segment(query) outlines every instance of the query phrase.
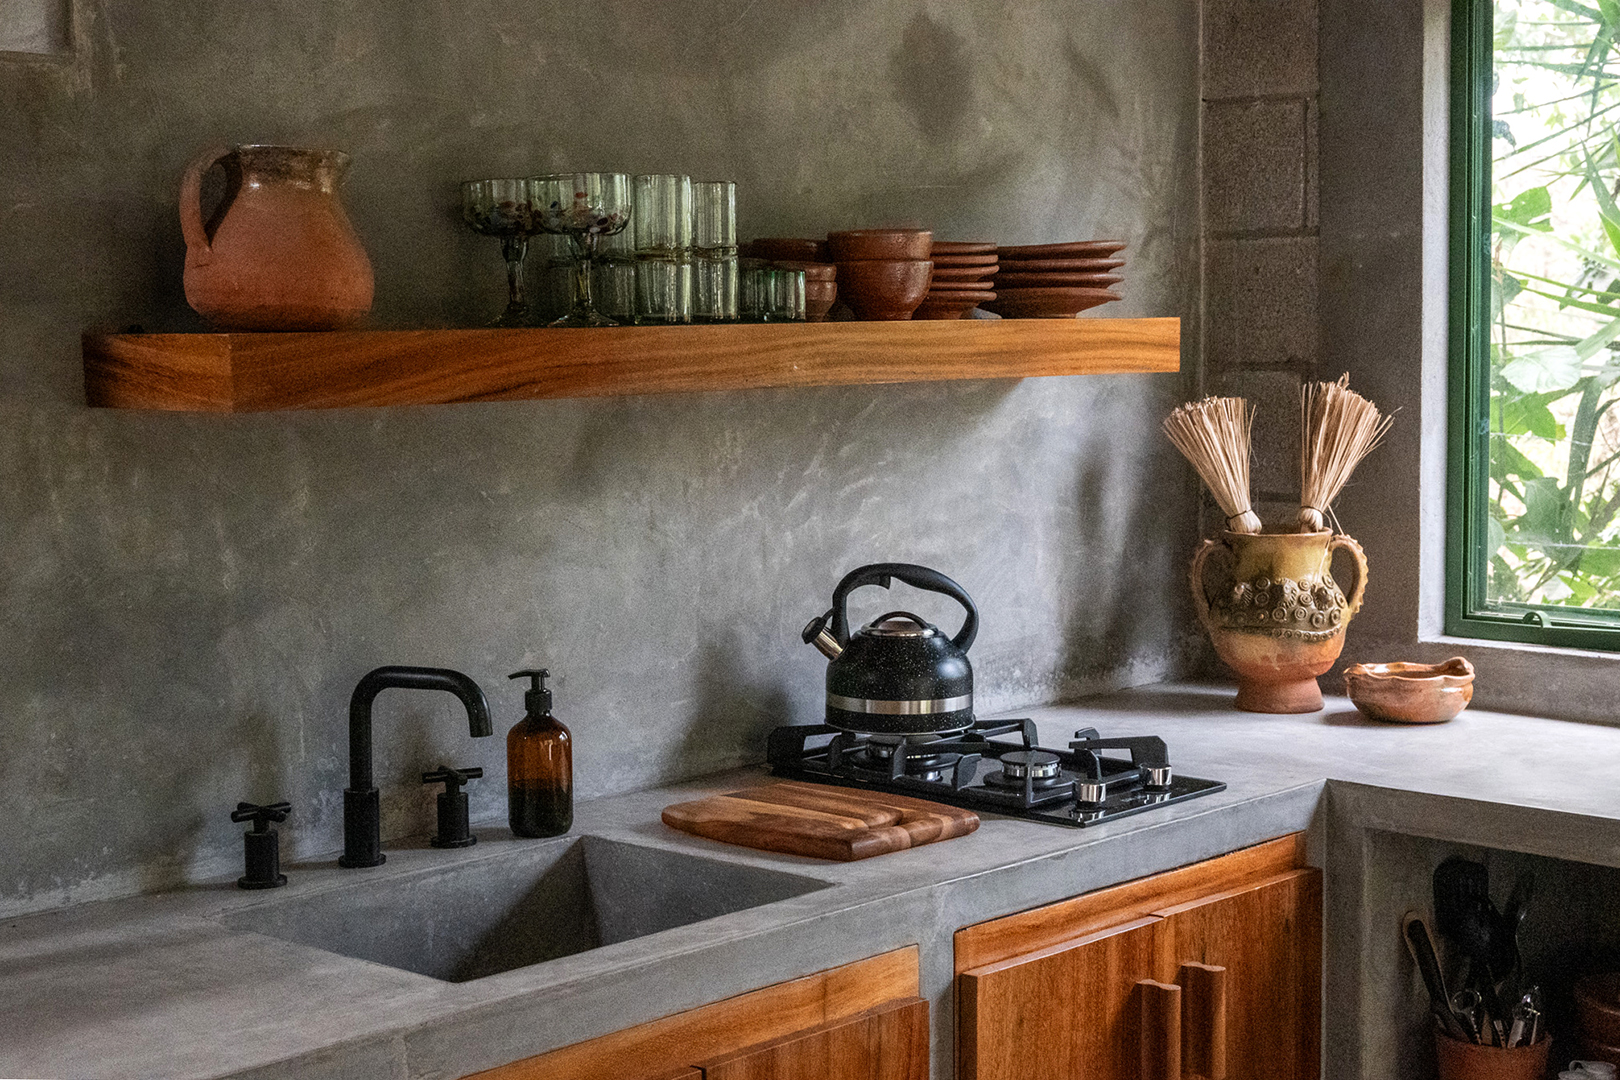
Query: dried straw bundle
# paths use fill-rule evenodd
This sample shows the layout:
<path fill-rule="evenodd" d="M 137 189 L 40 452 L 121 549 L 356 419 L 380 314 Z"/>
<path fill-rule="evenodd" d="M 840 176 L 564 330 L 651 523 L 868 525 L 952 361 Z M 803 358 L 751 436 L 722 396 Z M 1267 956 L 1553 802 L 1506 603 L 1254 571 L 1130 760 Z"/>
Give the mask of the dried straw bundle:
<path fill-rule="evenodd" d="M 1348 388 L 1348 373 L 1338 381 L 1308 384 L 1302 388 L 1301 506 L 1297 519 L 1300 532 L 1320 531 L 1325 528 L 1327 512 L 1360 461 L 1379 444 L 1394 418 L 1381 416 L 1374 404 Z"/>
<path fill-rule="evenodd" d="M 1261 531 L 1261 522 L 1251 508 L 1249 492 L 1250 440 L 1253 414 L 1245 400 L 1231 397 L 1210 397 L 1177 407 L 1163 422 L 1164 431 L 1172 442 L 1193 466 L 1212 493 L 1227 518 L 1227 527 L 1232 532 L 1253 534 Z"/>

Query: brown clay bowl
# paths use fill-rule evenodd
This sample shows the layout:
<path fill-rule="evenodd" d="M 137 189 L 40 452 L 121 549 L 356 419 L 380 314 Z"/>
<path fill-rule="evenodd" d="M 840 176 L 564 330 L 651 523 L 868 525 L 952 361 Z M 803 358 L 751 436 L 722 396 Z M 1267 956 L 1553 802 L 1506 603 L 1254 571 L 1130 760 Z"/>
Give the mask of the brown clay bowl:
<path fill-rule="evenodd" d="M 807 282 L 818 280 L 832 281 L 836 279 L 836 263 L 823 263 L 792 260 L 772 260 L 772 266 L 777 269 L 803 272 Z"/>
<path fill-rule="evenodd" d="M 1015 259 L 1008 262 L 1008 269 L 1018 272 L 1110 272 L 1125 265 L 1125 259 L 1107 258 L 1074 258 L 1072 259 Z"/>
<path fill-rule="evenodd" d="M 1037 245 L 1027 245 L 997 248 L 997 253 L 1003 260 L 1014 259 L 1068 259 L 1088 257 L 1105 258 L 1127 247 L 1125 241 L 1099 240 Z"/>
<path fill-rule="evenodd" d="M 1094 273 L 1024 273 L 1003 271 L 996 275 L 997 284 L 1008 288 L 1031 287 L 1067 287 L 1108 288 L 1123 281 L 1123 275 Z"/>
<path fill-rule="evenodd" d="M 995 267 L 998 263 L 998 256 L 992 252 L 981 255 L 949 255 L 931 256 L 937 267 L 961 268 L 972 267 Z"/>
<path fill-rule="evenodd" d="M 918 307 L 913 315 L 913 320 L 951 320 L 964 318 L 967 312 L 984 302 L 996 299 L 996 294 L 991 291 L 950 293 L 942 295 L 931 291 L 922 304 Z"/>
<path fill-rule="evenodd" d="M 1456 657 L 1436 666 L 1401 662 L 1382 664 L 1357 664 L 1344 669 L 1346 693 L 1362 713 L 1371 719 L 1394 723 L 1433 724 L 1451 720 L 1467 706 L 1473 695 L 1474 670 L 1465 658 Z M 1617 1024 L 1615 1041 L 1620 1042 L 1620 999 L 1616 999 Z"/>
<path fill-rule="evenodd" d="M 1620 972 L 1605 972 L 1583 976 L 1574 982 L 1574 995 L 1583 1041 L 1595 1052 L 1600 1046 L 1605 1050 L 1620 1046 Z"/>
<path fill-rule="evenodd" d="M 832 263 L 829 248 L 825 240 L 804 238 L 763 238 L 750 241 L 742 246 L 741 256 L 770 260 L 801 261 L 811 263 Z"/>
<path fill-rule="evenodd" d="M 823 322 L 838 299 L 838 286 L 835 280 L 807 279 L 805 286 L 805 313 L 807 322 Z"/>
<path fill-rule="evenodd" d="M 917 229 L 866 229 L 831 232 L 828 236 L 833 261 L 840 264 L 853 261 L 881 260 L 886 261 L 913 261 L 929 259 L 932 245 L 932 231 Z"/>
<path fill-rule="evenodd" d="M 852 310 L 860 321 L 888 321 L 909 319 L 928 294 L 932 263 L 927 260 L 858 260 L 839 264 L 838 277 L 841 298 Z"/>
<path fill-rule="evenodd" d="M 998 246 L 993 242 L 974 242 L 946 241 L 934 240 L 932 247 L 932 252 L 935 256 L 944 255 L 973 255 L 994 254 Z"/>
<path fill-rule="evenodd" d="M 998 284 L 996 301 L 984 304 L 985 309 L 1007 318 L 1063 318 L 1072 317 L 1082 311 L 1123 298 L 1108 289 L 1082 288 L 1001 288 Z"/>
<path fill-rule="evenodd" d="M 939 266 L 939 260 L 935 258 L 934 279 L 936 283 L 943 280 L 956 281 L 973 281 L 986 280 L 994 276 L 998 269 L 998 264 L 993 263 L 987 266 L 971 267 L 965 267 Z"/>

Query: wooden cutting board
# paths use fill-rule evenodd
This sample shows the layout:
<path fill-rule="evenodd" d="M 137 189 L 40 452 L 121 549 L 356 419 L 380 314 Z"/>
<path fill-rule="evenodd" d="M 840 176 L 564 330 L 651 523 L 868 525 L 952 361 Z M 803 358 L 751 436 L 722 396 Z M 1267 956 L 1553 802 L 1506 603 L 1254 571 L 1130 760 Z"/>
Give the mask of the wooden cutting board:
<path fill-rule="evenodd" d="M 910 797 L 792 781 L 783 781 L 669 806 L 662 812 L 662 820 L 672 828 L 718 841 L 791 854 L 841 861 L 852 861 L 965 835 L 978 829 L 979 817 L 974 812 Z"/>

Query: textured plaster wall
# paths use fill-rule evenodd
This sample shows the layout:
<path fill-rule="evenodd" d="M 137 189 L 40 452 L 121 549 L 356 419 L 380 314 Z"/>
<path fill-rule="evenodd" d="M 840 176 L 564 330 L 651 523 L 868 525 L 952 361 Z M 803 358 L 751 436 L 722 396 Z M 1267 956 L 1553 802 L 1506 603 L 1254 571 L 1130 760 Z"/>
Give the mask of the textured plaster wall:
<path fill-rule="evenodd" d="M 744 237 L 915 221 L 946 237 L 1024 242 L 1119 235 L 1131 242 L 1122 315 L 1181 315 L 1197 356 L 1197 15 L 1187 0 L 1022 3 L 1016 14 L 971 0 L 702 0 L 520 5 L 406 2 L 218 4 L 79 0 L 70 56 L 0 59 L 0 822 L 0 914 L 152 888 L 230 869 L 241 849 L 227 812 L 239 799 L 292 801 L 283 840 L 289 860 L 339 846 L 348 691 L 372 665 L 417 662 L 465 669 L 489 691 L 498 738 L 472 742 L 449 696 L 391 691 L 378 700 L 376 741 L 386 836 L 427 831 L 432 804 L 414 774 L 439 762 L 487 769 L 472 789 L 475 818 L 504 815 L 503 742 L 522 700 L 507 672 L 542 663 L 555 672 L 558 712 L 575 731 L 579 794 L 596 796 L 759 759 L 772 725 L 816 720 L 823 661 L 796 638 L 843 572 L 869 559 L 918 560 L 956 576 L 978 600 L 984 627 L 973 653 L 986 712 L 1177 675 L 1197 649 L 1180 584 L 1194 533 L 1194 487 L 1156 425 L 1187 389 L 1178 375 L 850 388 L 233 417 L 91 411 L 83 407 L 78 335 L 85 327 L 197 328 L 182 299 L 175 185 L 185 162 L 206 143 L 282 141 L 347 148 L 355 158 L 345 200 L 377 268 L 376 326 L 472 325 L 496 314 L 502 273 L 493 242 L 466 233 L 455 214 L 457 180 L 571 166 L 736 178 Z M 897 597 L 861 597 L 857 616 L 903 605 L 955 626 L 950 604 L 897 588 Z"/>

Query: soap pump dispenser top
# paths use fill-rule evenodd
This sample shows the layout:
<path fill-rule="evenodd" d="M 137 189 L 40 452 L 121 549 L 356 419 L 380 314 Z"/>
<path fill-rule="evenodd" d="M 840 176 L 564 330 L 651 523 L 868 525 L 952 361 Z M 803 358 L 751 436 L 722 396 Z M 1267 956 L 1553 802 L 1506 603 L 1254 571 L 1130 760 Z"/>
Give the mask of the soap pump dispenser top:
<path fill-rule="evenodd" d="M 543 685 L 550 672 L 541 669 L 516 672 L 510 678 L 529 678 L 533 681 L 525 696 L 527 714 L 508 734 L 509 823 L 514 834 L 524 837 L 550 837 L 566 833 L 572 826 L 572 771 L 571 734 L 551 713 L 552 692 Z"/>

